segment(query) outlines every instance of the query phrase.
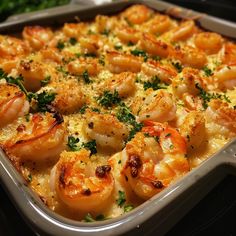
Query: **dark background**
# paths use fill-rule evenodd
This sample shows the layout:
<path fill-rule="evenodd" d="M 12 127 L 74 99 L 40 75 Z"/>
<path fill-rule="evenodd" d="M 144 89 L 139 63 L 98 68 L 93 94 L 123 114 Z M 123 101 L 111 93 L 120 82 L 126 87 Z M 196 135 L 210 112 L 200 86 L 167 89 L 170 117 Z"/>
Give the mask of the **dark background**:
<path fill-rule="evenodd" d="M 165 235 L 167 236 L 200 236 L 211 235 L 232 236 L 236 236 L 236 176 L 228 176 L 202 200 L 179 222 Z M 19 236 L 23 235 L 28 236 L 34 235 L 30 228 L 25 224 L 23 220 L 9 200 L 4 190 L 0 186 L 0 236 Z M 203 12 L 236 22 L 236 1 L 232 0 L 222 0 L 218 1 L 210 0 L 187 0 L 183 1 L 179 0 L 167 0 L 170 2 L 193 9 L 198 11 Z"/>

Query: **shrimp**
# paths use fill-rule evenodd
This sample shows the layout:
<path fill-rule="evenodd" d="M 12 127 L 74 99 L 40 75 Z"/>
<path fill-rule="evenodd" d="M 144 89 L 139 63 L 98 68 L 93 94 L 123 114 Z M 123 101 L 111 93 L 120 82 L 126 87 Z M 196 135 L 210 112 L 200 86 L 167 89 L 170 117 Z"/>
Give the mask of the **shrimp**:
<path fill-rule="evenodd" d="M 111 165 L 99 165 L 94 161 L 90 157 L 90 151 L 83 149 L 78 152 L 69 152 L 65 151 L 61 153 L 60 158 L 56 165 L 54 167 L 51 172 L 50 181 L 51 187 L 56 193 L 59 199 L 68 207 L 74 210 L 79 210 L 83 212 L 97 212 L 97 213 L 105 207 L 109 198 L 112 194 L 114 187 L 114 179 L 111 172 Z"/>
<path fill-rule="evenodd" d="M 217 134 L 222 135 L 228 138 L 229 137 L 234 137 L 236 134 L 236 121 L 235 123 L 236 117 L 236 110 L 232 107 L 229 106 L 229 104 L 218 99 L 212 99 L 208 104 L 208 108 L 206 109 L 205 116 L 206 118 L 208 131 L 213 134 Z"/>
<path fill-rule="evenodd" d="M 148 199 L 161 191 L 174 181 L 187 173 L 190 169 L 188 161 L 185 157 L 186 151 L 186 144 L 184 139 L 177 130 L 165 124 L 149 121 L 145 123 L 146 127 L 142 128 L 142 132 L 138 132 L 132 140 L 126 144 L 125 148 L 122 152 L 122 157 L 121 161 L 123 168 L 121 174 L 125 177 L 133 191 L 141 198 Z M 157 137 L 159 141 L 158 142 L 151 136 Z"/>
<path fill-rule="evenodd" d="M 67 64 L 67 68 L 70 73 L 74 75 L 81 75 L 86 71 L 87 71 L 89 75 L 93 76 L 97 74 L 99 70 L 98 65 L 97 59 L 93 58 L 79 58 L 78 60 L 72 61 Z"/>
<path fill-rule="evenodd" d="M 21 60 L 17 67 L 17 70 L 19 74 L 23 76 L 24 80 L 24 86 L 25 86 L 27 90 L 35 92 L 41 88 L 41 81 L 45 79 L 46 77 L 51 75 L 53 70 L 50 66 L 44 63 L 31 60 Z"/>
<path fill-rule="evenodd" d="M 190 46 L 186 46 L 181 48 L 180 47 L 176 47 L 169 55 L 178 60 L 183 64 L 186 66 L 190 66 L 195 68 L 200 69 L 207 63 L 207 59 L 206 54 L 202 51 Z"/>
<path fill-rule="evenodd" d="M 55 89 L 56 96 L 54 102 L 53 100 L 53 105 L 60 113 L 65 114 L 70 114 L 75 112 L 79 110 L 86 102 L 86 97 L 80 85 L 78 85 L 77 81 L 73 80 L 69 80 L 64 82 L 58 82 L 61 84 L 56 84 Z"/>
<path fill-rule="evenodd" d="M 162 81 L 169 84 L 172 80 L 177 74 L 176 70 L 170 65 L 163 65 L 159 62 L 153 61 L 148 61 L 147 63 L 143 63 L 141 69 L 143 73 L 149 76 L 158 76 L 161 80 Z"/>
<path fill-rule="evenodd" d="M 31 115 L 28 122 L 21 123 L 17 129 L 18 132 L 6 142 L 3 146 L 4 150 L 11 156 L 13 155 L 16 158 L 22 161 L 27 160 L 35 161 L 39 162 L 51 158 L 56 158 L 65 148 L 65 137 L 66 131 L 63 122 L 63 118 L 57 113 L 53 114 L 49 113 L 42 114 L 36 113 Z"/>
<path fill-rule="evenodd" d="M 120 97 L 127 97 L 131 95 L 135 92 L 136 87 L 135 80 L 136 76 L 134 73 L 130 72 L 122 72 L 122 73 L 112 76 L 110 79 L 106 80 L 104 84 L 102 84 L 102 87 L 109 88 L 107 89 L 114 92 L 116 90 L 118 93 Z"/>
<path fill-rule="evenodd" d="M 141 48 L 150 54 L 157 56 L 164 57 L 164 58 L 168 57 L 168 56 L 170 52 L 171 46 L 164 42 L 160 40 L 155 38 L 154 36 L 150 34 L 144 33 L 141 38 L 140 43 Z"/>
<path fill-rule="evenodd" d="M 133 72 L 139 72 L 141 69 L 141 61 L 139 57 L 136 57 L 132 55 L 124 54 L 113 51 L 109 51 L 111 52 L 107 52 L 106 57 L 108 64 L 108 69 L 113 73 L 119 73 L 128 71 Z"/>
<path fill-rule="evenodd" d="M 205 124 L 205 120 L 204 116 L 201 112 L 197 111 L 190 111 L 192 112 L 188 113 L 180 126 L 180 133 L 185 139 L 187 145 L 187 149 L 189 150 L 198 148 L 204 140 L 206 136 Z"/>
<path fill-rule="evenodd" d="M 62 29 L 63 33 L 68 37 L 74 37 L 76 38 L 81 35 L 86 34 L 87 29 L 88 27 L 86 23 L 80 22 L 82 23 L 65 23 Z"/>
<path fill-rule="evenodd" d="M 186 94 L 190 94 L 194 96 L 198 95 L 199 93 L 199 89 L 196 88 L 196 84 L 198 84 L 202 88 L 206 89 L 206 86 L 203 79 L 201 77 L 199 73 L 199 70 L 188 67 L 185 67 L 182 72 L 175 77 L 172 81 L 172 87 L 174 95 L 180 98 L 183 98 Z"/>
<path fill-rule="evenodd" d="M 0 35 L 0 54 L 1 60 L 4 59 L 10 60 L 15 59 L 20 56 L 22 56 L 27 55 L 30 51 L 29 47 L 21 40 L 17 38 L 6 36 L 4 36 Z"/>
<path fill-rule="evenodd" d="M 83 130 L 86 135 L 90 138 L 96 140 L 96 143 L 101 147 L 110 148 L 118 151 L 122 149 L 124 145 L 124 142 L 128 135 L 128 131 L 125 125 L 118 120 L 115 116 L 108 114 L 100 114 L 93 112 L 88 111 L 87 110 L 85 119 L 83 125 Z"/>
<path fill-rule="evenodd" d="M 123 27 L 118 27 L 115 32 L 116 32 L 117 37 L 122 41 L 126 43 L 132 42 L 131 43 L 135 44 L 139 41 L 140 35 L 139 36 L 139 31 L 136 30 L 136 29 L 126 26 L 121 26 Z"/>
<path fill-rule="evenodd" d="M 224 48 L 224 52 L 222 60 L 223 63 L 229 66 L 234 65 L 236 64 L 236 44 L 231 42 L 227 42 L 226 44 L 225 42 Z"/>
<path fill-rule="evenodd" d="M 14 85 L 8 84 L 0 84 L 0 118 L 1 116 L 0 123 L 0 127 L 2 127 L 10 123 L 15 120 L 19 117 L 23 116 L 29 112 L 29 103 L 27 100 L 25 95 L 19 88 Z"/>
<path fill-rule="evenodd" d="M 219 67 L 217 71 L 216 70 L 214 74 L 214 78 L 215 78 L 219 88 L 223 90 L 232 89 L 234 89 L 236 86 L 236 65 L 228 66 L 224 65 L 224 66 Z"/>
<path fill-rule="evenodd" d="M 223 44 L 223 39 L 219 34 L 210 32 L 203 32 L 196 34 L 196 35 L 194 39 L 195 46 L 199 49 L 203 50 L 204 51 L 208 54 L 214 54 L 216 53 L 222 48 Z"/>
<path fill-rule="evenodd" d="M 147 7 L 143 5 L 137 5 L 139 4 L 135 5 L 134 5 L 125 10 L 121 15 L 129 24 L 141 24 L 149 20 L 153 13 L 153 11 Z"/>
<path fill-rule="evenodd" d="M 195 24 L 193 20 L 190 20 L 183 22 L 178 26 L 172 30 L 172 32 L 171 41 L 174 42 L 185 40 L 193 35 L 196 30 Z"/>
<path fill-rule="evenodd" d="M 83 53 L 90 53 L 97 54 L 97 52 L 101 45 L 101 41 L 99 40 L 99 36 L 97 35 L 86 35 L 86 37 L 81 37 L 79 40 L 80 45 Z"/>
<path fill-rule="evenodd" d="M 169 30 L 171 26 L 171 22 L 170 17 L 166 15 L 156 14 L 155 16 L 146 23 L 144 25 L 144 29 L 148 31 L 146 32 L 153 34 L 157 34 L 159 35 Z"/>
<path fill-rule="evenodd" d="M 98 32 L 102 34 L 103 33 L 106 31 L 108 31 L 114 29 L 117 23 L 116 17 L 110 17 L 103 15 L 97 15 L 95 19 L 95 23 L 97 31 Z"/>
<path fill-rule="evenodd" d="M 41 49 L 39 53 L 43 60 L 46 62 L 52 63 L 59 64 L 61 63 L 63 58 L 60 54 L 56 48 L 47 48 L 45 49 Z"/>
<path fill-rule="evenodd" d="M 140 121 L 151 120 L 162 122 L 169 121 L 174 119 L 176 115 L 176 106 L 171 94 L 167 92 L 164 90 L 158 90 L 157 92 L 155 91 L 146 91 L 149 93 L 144 100 L 142 105 L 138 114 Z"/>
<path fill-rule="evenodd" d="M 53 33 L 51 29 L 49 28 L 44 28 L 40 26 L 28 26 L 23 28 L 23 38 L 24 38 L 26 42 L 28 42 L 31 47 L 35 50 L 39 50 L 45 46 L 53 37 Z"/>

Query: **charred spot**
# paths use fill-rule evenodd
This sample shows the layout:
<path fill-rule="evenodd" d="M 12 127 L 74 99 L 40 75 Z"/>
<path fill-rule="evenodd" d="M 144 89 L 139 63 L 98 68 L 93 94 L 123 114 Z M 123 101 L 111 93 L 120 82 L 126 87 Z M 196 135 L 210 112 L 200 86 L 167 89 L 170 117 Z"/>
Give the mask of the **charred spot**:
<path fill-rule="evenodd" d="M 138 169 L 135 167 L 131 167 L 131 168 L 130 172 L 132 177 L 134 178 L 138 176 Z"/>
<path fill-rule="evenodd" d="M 128 181 L 128 178 L 125 174 L 125 180 Z"/>
<path fill-rule="evenodd" d="M 151 183 L 155 188 L 160 189 L 164 187 L 163 183 L 161 181 L 157 180 L 158 181 L 151 181 Z"/>
<path fill-rule="evenodd" d="M 135 155 L 132 155 L 129 160 L 129 166 L 131 167 L 140 168 L 142 166 L 142 162 L 139 156 Z"/>
<path fill-rule="evenodd" d="M 91 195 L 91 191 L 88 187 L 86 190 L 85 188 L 82 192 L 82 194 L 87 196 Z"/>
<path fill-rule="evenodd" d="M 94 127 L 94 123 L 93 122 L 89 122 L 91 123 L 88 123 L 88 127 L 91 129 L 95 128 Z"/>
<path fill-rule="evenodd" d="M 99 166 L 97 167 L 95 172 L 96 176 L 100 178 L 104 178 L 106 175 L 106 174 L 110 172 L 111 168 L 111 166 L 109 165 L 102 165 L 104 166 Z"/>
<path fill-rule="evenodd" d="M 26 127 L 24 124 L 20 124 L 16 129 L 18 132 L 22 132 L 25 131 Z"/>
<path fill-rule="evenodd" d="M 167 49 L 168 47 L 168 45 L 164 43 L 160 46 L 164 49 Z"/>
<path fill-rule="evenodd" d="M 176 50 L 180 50 L 181 49 L 180 45 L 176 45 L 175 48 Z"/>
<path fill-rule="evenodd" d="M 43 203 L 47 206 L 49 206 L 47 202 L 46 198 L 40 195 L 39 197 Z"/>
<path fill-rule="evenodd" d="M 59 181 L 60 184 L 64 189 L 66 185 L 65 181 L 66 167 L 64 166 L 62 166 L 60 170 Z"/>

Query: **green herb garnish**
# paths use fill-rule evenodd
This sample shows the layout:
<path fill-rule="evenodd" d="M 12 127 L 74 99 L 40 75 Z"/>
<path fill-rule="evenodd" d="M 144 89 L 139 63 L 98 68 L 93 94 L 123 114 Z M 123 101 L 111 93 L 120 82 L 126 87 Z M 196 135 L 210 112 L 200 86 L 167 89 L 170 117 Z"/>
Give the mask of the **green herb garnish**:
<path fill-rule="evenodd" d="M 63 41 L 59 40 L 56 46 L 59 50 L 61 50 L 65 47 L 65 43 Z"/>
<path fill-rule="evenodd" d="M 145 63 L 148 59 L 148 56 L 146 52 L 140 49 L 136 49 L 138 48 L 135 49 L 130 51 L 132 55 L 139 56 L 143 57 Z"/>
<path fill-rule="evenodd" d="M 77 39 L 73 37 L 69 39 L 69 43 L 72 45 L 75 45 L 77 43 Z"/>
<path fill-rule="evenodd" d="M 120 207 L 122 207 L 126 201 L 125 191 L 124 193 L 124 191 L 120 191 L 119 189 L 118 194 L 119 196 L 117 200 L 116 201 L 117 205 Z"/>
<path fill-rule="evenodd" d="M 77 145 L 79 142 L 80 141 L 79 138 L 75 138 L 74 136 L 68 136 L 68 140 L 67 145 L 70 149 L 72 151 L 78 151 L 80 149 Z"/>
<path fill-rule="evenodd" d="M 83 79 L 86 84 L 88 84 L 92 82 L 89 77 L 88 71 L 86 70 L 85 70 L 82 75 Z"/>
<path fill-rule="evenodd" d="M 134 206 L 130 204 L 128 204 L 124 206 L 124 211 L 125 213 L 129 212 L 134 209 Z"/>
<path fill-rule="evenodd" d="M 46 106 L 51 104 L 54 100 L 56 95 L 56 93 L 43 91 L 42 93 L 36 94 L 36 96 L 34 98 L 36 99 L 38 108 L 39 111 L 44 112 L 48 110 Z"/>
<path fill-rule="evenodd" d="M 118 92 L 115 90 L 113 93 L 109 91 L 104 91 L 103 95 L 98 98 L 98 103 L 102 106 L 106 107 L 107 108 L 120 103 L 121 99 L 119 96 Z"/>
<path fill-rule="evenodd" d="M 178 62 L 172 62 L 172 65 L 177 69 L 178 73 L 182 72 L 183 66 Z"/>
<path fill-rule="evenodd" d="M 50 74 L 49 76 L 45 77 L 45 79 L 40 81 L 41 85 L 41 86 L 45 86 L 46 85 L 50 82 L 51 78 Z"/>
<path fill-rule="evenodd" d="M 167 85 L 161 82 L 161 80 L 156 76 L 155 76 L 151 78 L 151 81 L 145 81 L 143 85 L 144 90 L 146 90 L 150 88 L 152 88 L 154 90 L 162 89 L 166 89 L 167 87 Z"/>
<path fill-rule="evenodd" d="M 206 66 L 205 65 L 202 69 L 207 77 L 211 76 L 212 74 L 213 76 L 213 73 L 211 69 L 210 69 Z"/>
<path fill-rule="evenodd" d="M 96 142 L 97 141 L 93 140 L 86 143 L 83 143 L 82 146 L 83 147 L 89 150 L 90 150 L 91 154 L 92 156 L 92 154 L 96 154 L 97 152 L 97 147 Z"/>

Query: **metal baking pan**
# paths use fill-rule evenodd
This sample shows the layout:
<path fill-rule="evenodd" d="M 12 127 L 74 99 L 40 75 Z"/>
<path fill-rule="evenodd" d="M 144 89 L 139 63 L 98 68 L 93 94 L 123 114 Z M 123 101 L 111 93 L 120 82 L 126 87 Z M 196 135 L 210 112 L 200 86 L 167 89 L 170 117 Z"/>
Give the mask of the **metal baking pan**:
<path fill-rule="evenodd" d="M 181 179 L 170 186 L 152 198 L 130 212 L 122 216 L 112 219 L 100 222 L 88 223 L 80 222 L 68 219 L 53 212 L 45 206 L 38 196 L 27 186 L 27 184 L 21 176 L 15 169 L 4 153 L 0 150 L 0 180 L 6 191 L 18 210 L 26 221 L 36 234 L 41 235 L 73 236 L 76 235 L 89 236 L 128 235 L 153 235 L 158 233 L 159 236 L 163 235 L 212 189 L 221 180 L 228 174 L 236 174 L 236 139 L 234 139 L 221 150 L 204 162 Z M 91 20 L 98 14 L 116 14 L 132 4 L 142 3 L 160 12 L 166 12 L 180 18 L 194 18 L 200 26 L 208 30 L 217 32 L 232 38 L 236 38 L 236 25 L 233 23 L 183 8 L 176 7 L 175 5 L 155 0 L 134 0 L 130 1 L 118 1 L 100 6 L 91 6 L 87 5 L 79 6 L 73 6 L 71 5 L 30 14 L 20 16 L 11 19 L 4 23 L 0 24 L 0 33 L 16 33 L 21 31 L 24 25 L 34 25 L 34 24 L 55 26 L 73 20 L 77 15 L 82 20 Z"/>

